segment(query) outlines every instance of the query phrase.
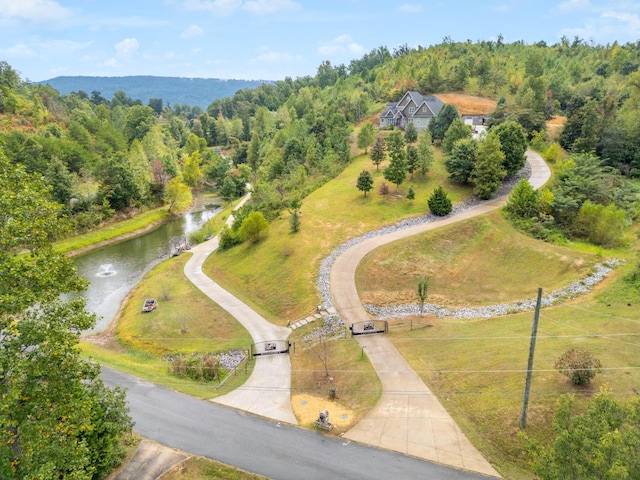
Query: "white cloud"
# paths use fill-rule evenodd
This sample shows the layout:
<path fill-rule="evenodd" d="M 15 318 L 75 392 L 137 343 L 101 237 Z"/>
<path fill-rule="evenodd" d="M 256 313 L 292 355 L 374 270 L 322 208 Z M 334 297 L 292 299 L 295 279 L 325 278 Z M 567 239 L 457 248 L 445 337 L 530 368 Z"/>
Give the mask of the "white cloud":
<path fill-rule="evenodd" d="M 640 18 L 638 14 L 629 12 L 624 12 L 604 11 L 601 17 L 606 20 L 607 19 L 613 19 L 618 21 L 626 25 L 634 30 L 638 30 L 640 27 Z"/>
<path fill-rule="evenodd" d="M 397 9 L 401 12 L 406 13 L 417 13 L 422 12 L 423 8 L 422 5 L 418 4 L 411 4 L 407 3 L 402 5 Z"/>
<path fill-rule="evenodd" d="M 195 24 L 190 26 L 181 33 L 180 37 L 183 38 L 192 38 L 196 37 L 201 36 L 203 35 L 204 31 L 202 28 Z"/>
<path fill-rule="evenodd" d="M 280 52 L 274 51 L 268 48 L 263 46 L 258 49 L 259 52 L 261 52 L 258 56 L 252 59 L 252 61 L 267 62 L 290 62 L 302 60 L 302 57 L 298 55 L 294 55 L 284 52 Z"/>
<path fill-rule="evenodd" d="M 87 48 L 93 43 L 92 41 L 86 42 L 76 42 L 69 40 L 49 40 L 51 41 L 42 42 L 40 45 L 42 48 L 64 54 L 66 53 L 70 53 Z"/>
<path fill-rule="evenodd" d="M 59 20 L 66 17 L 70 16 L 71 10 L 63 7 L 56 2 L 52 0 L 0 0 L 0 19 L 12 19 L 16 18 L 36 22 L 43 22 Z"/>
<path fill-rule="evenodd" d="M 114 58 L 113 57 L 104 61 L 102 65 L 111 68 L 116 68 L 119 66 L 118 61 Z"/>
<path fill-rule="evenodd" d="M 133 38 L 129 38 L 122 41 L 115 45 L 115 48 L 119 57 L 125 57 L 130 56 L 134 54 L 138 51 L 139 45 L 137 39 Z"/>
<path fill-rule="evenodd" d="M 251 0 L 245 2 L 242 8 L 251 13 L 259 15 L 275 13 L 279 11 L 296 11 L 301 9 L 301 5 L 291 0 Z"/>
<path fill-rule="evenodd" d="M 570 13 L 582 10 L 587 10 L 593 8 L 589 0 L 566 0 L 561 2 L 556 6 L 555 10 L 565 13 Z"/>
<path fill-rule="evenodd" d="M 3 53 L 10 57 L 15 58 L 22 58 L 35 56 L 35 52 L 28 47 L 24 44 L 17 44 L 3 50 Z"/>
<path fill-rule="evenodd" d="M 327 56 L 348 53 L 354 55 L 365 53 L 365 48 L 357 43 L 353 42 L 349 35 L 344 34 L 335 38 L 329 42 L 321 45 L 318 48 L 318 53 L 324 56 Z"/>
<path fill-rule="evenodd" d="M 242 0 L 185 0 L 184 6 L 187 10 L 204 11 L 208 11 L 215 15 L 229 15 L 242 7 Z"/>

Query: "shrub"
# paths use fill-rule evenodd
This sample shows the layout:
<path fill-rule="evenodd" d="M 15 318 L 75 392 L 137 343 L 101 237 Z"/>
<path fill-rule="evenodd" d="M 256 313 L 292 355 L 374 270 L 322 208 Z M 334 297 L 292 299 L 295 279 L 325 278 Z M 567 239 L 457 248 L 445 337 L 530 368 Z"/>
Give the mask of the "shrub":
<path fill-rule="evenodd" d="M 223 250 L 230 248 L 235 245 L 241 243 L 240 237 L 238 235 L 235 231 L 229 228 L 225 225 L 222 229 L 220 233 L 219 248 Z"/>
<path fill-rule="evenodd" d="M 388 185 L 384 182 L 382 182 L 379 187 L 378 189 L 378 193 L 383 196 L 387 196 L 389 193 L 389 189 Z"/>
<path fill-rule="evenodd" d="M 258 242 L 268 230 L 269 225 L 263 214 L 260 212 L 252 212 L 243 221 L 238 231 L 239 238 L 243 241 L 248 240 L 252 243 Z"/>
<path fill-rule="evenodd" d="M 601 370 L 601 362 L 592 355 L 590 351 L 573 348 L 566 352 L 556 360 L 554 367 L 560 372 L 569 378 L 575 385 L 585 385 L 590 383 L 591 379 L 595 377 Z"/>
<path fill-rule="evenodd" d="M 428 205 L 431 212 L 435 215 L 440 216 L 444 216 L 449 214 L 452 210 L 452 203 L 449 199 L 446 192 L 442 186 L 438 186 L 434 191 L 428 200 Z"/>
<path fill-rule="evenodd" d="M 210 381 L 219 379 L 223 372 L 218 356 L 211 354 L 204 354 L 202 355 L 195 355 L 188 357 L 180 355 L 174 357 L 170 359 L 170 372 L 174 375 L 183 378 L 187 378 L 198 381 Z"/>

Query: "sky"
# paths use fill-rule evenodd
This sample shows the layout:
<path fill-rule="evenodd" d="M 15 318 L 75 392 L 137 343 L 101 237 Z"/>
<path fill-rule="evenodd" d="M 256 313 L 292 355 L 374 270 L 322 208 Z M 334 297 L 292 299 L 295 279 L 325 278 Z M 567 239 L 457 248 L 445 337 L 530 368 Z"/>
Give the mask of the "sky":
<path fill-rule="evenodd" d="M 380 46 L 385 46 L 391 51 L 401 45 L 426 47 L 440 43 L 447 35 L 454 41 L 494 40 L 501 34 L 505 43 L 523 40 L 527 44 L 543 41 L 555 45 L 564 35 L 572 41 L 575 36 L 600 45 L 640 41 L 640 0 L 399 0 L 30 0 L 0 0 L 0 61 L 7 61 L 23 80 L 40 81 L 63 75 L 113 76 L 144 75 L 257 80 L 278 80 L 316 74 L 319 65 L 327 59 L 334 66 L 346 64 Z"/>

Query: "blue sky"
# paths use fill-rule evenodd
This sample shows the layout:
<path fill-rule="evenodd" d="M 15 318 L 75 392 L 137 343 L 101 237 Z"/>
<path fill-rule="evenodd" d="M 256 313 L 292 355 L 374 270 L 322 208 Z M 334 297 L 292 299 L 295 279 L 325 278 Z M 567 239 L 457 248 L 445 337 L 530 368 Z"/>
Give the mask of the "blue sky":
<path fill-rule="evenodd" d="M 27 80 L 38 81 L 61 75 L 98 75 L 102 76 L 143 75 L 274 80 L 315 74 L 321 62 L 328 59 L 333 65 L 346 64 L 383 44 L 391 50 L 398 45 L 425 46 L 440 43 L 446 35 L 457 41 L 494 40 L 501 33 L 506 43 L 521 40 L 528 44 L 543 40 L 550 44 L 556 43 L 563 35 L 573 39 L 575 35 L 598 44 L 635 42 L 640 40 L 640 1 L 614 0 L 430 0 L 312 0 L 62 0 L 0 0 L 0 60 L 5 60 Z"/>

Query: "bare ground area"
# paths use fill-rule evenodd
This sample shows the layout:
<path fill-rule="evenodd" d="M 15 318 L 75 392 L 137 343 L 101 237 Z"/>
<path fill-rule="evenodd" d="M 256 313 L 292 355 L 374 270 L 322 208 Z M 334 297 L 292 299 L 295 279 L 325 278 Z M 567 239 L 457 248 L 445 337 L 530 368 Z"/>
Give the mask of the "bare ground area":
<path fill-rule="evenodd" d="M 333 424 L 335 429 L 341 431 L 345 431 L 354 423 L 355 418 L 351 409 L 342 405 L 337 401 L 322 397 L 305 394 L 294 394 L 291 398 L 292 405 L 295 415 L 301 426 L 306 427 L 312 426 L 318 418 L 321 411 L 327 409 L 329 413 L 329 422 Z"/>

